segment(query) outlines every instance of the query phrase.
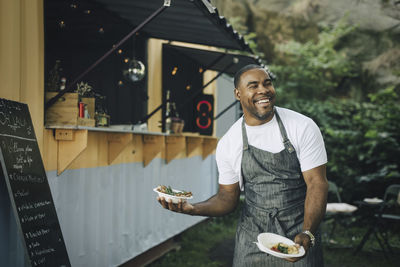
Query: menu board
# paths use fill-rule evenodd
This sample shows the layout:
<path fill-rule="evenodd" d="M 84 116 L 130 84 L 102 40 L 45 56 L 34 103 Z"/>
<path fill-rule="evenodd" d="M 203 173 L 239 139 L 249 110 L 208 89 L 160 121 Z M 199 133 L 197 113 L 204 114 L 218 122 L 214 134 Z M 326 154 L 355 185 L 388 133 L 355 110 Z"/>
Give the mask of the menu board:
<path fill-rule="evenodd" d="M 0 156 L 1 166 L 7 186 L 12 205 L 19 229 L 23 237 L 25 247 L 31 266 L 71 266 L 66 249 L 50 189 L 37 142 L 34 131 L 29 111 L 27 105 L 20 103 L 0 98 Z"/>

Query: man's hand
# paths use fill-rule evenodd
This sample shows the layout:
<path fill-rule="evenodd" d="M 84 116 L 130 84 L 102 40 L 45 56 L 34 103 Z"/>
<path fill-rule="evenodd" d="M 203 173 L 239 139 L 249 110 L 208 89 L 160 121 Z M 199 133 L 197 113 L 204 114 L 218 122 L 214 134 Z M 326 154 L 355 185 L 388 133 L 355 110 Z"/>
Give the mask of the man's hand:
<path fill-rule="evenodd" d="M 311 241 L 309 236 L 308 235 L 303 233 L 300 233 L 296 235 L 294 240 L 296 248 L 300 248 L 302 245 L 305 251 L 305 252 L 304 256 L 300 257 L 288 258 L 284 258 L 288 261 L 291 262 L 295 262 L 303 258 L 307 255 L 307 252 L 311 245 Z"/>
<path fill-rule="evenodd" d="M 192 205 L 185 201 L 181 201 L 183 200 L 181 198 L 177 204 L 172 203 L 172 199 L 167 202 L 164 197 L 157 197 L 158 202 L 166 209 L 168 209 L 175 212 L 188 214 L 192 214 L 193 209 L 193 205 Z"/>
<path fill-rule="evenodd" d="M 162 197 L 158 197 L 157 199 L 162 206 L 166 209 L 176 212 L 193 215 L 206 216 L 212 217 L 225 215 L 233 211 L 236 207 L 238 205 L 240 193 L 239 182 L 228 185 L 219 185 L 219 189 L 217 194 L 205 201 L 193 204 L 189 204 L 188 202 L 182 200 L 176 204 L 172 203 L 172 201 L 167 201 Z"/>
<path fill-rule="evenodd" d="M 300 234 L 297 234 L 294 240 L 294 242 L 300 246 L 303 246 L 305 250 L 306 254 L 311 245 L 311 240 L 309 236 L 307 234 L 303 233 L 298 233 Z"/>

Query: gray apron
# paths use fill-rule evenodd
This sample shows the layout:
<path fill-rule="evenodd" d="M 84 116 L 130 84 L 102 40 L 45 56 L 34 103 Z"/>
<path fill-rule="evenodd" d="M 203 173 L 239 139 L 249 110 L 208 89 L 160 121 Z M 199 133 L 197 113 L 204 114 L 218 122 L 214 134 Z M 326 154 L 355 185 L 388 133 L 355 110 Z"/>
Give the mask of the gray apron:
<path fill-rule="evenodd" d="M 275 113 L 285 148 L 281 152 L 275 153 L 268 152 L 249 145 L 246 131 L 244 119 L 242 125 L 243 149 L 241 168 L 244 186 L 245 201 L 243 207 L 236 234 L 234 258 L 233 262 L 234 267 L 281 266 L 299 267 L 312 266 L 319 267 L 323 266 L 322 250 L 319 233 L 316 234 L 316 245 L 308 251 L 307 256 L 294 264 L 283 259 L 275 257 L 260 251 L 255 243 L 259 234 L 265 232 L 272 232 L 286 237 L 293 240 L 296 235 L 302 231 L 304 215 L 304 205 L 306 193 L 306 185 L 302 175 L 295 149 L 287 137 L 286 131 L 275 108 Z"/>

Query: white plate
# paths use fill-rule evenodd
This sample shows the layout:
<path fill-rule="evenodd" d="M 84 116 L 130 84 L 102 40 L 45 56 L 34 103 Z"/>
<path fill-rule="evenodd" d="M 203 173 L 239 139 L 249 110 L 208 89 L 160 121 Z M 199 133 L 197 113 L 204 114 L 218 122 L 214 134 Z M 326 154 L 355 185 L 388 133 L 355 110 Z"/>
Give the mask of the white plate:
<path fill-rule="evenodd" d="M 378 204 L 382 202 L 383 202 L 383 200 L 375 197 L 376 198 L 364 198 L 364 202 L 366 202 L 372 204 Z"/>
<path fill-rule="evenodd" d="M 180 196 L 174 196 L 164 193 L 157 191 L 158 187 L 157 187 L 152 190 L 155 192 L 160 196 L 158 197 L 164 197 L 167 202 L 171 199 L 173 204 L 174 203 L 177 204 L 182 198 L 183 202 L 185 200 L 191 199 L 194 197 L 192 196 L 188 197 Z M 178 192 L 183 192 L 180 190 L 172 189 L 173 191 L 177 193 Z"/>
<path fill-rule="evenodd" d="M 299 249 L 299 253 L 297 254 L 286 254 L 278 252 L 271 250 L 271 247 L 275 245 L 280 242 L 284 243 L 288 245 L 294 245 L 295 243 L 291 240 L 283 236 L 278 235 L 273 233 L 262 233 L 258 235 L 256 244 L 260 250 L 271 255 L 281 258 L 285 258 L 302 257 L 305 253 L 305 249 L 301 246 Z"/>
<path fill-rule="evenodd" d="M 358 208 L 355 206 L 345 203 L 328 203 L 326 209 L 327 214 L 342 213 L 351 213 L 357 210 Z"/>

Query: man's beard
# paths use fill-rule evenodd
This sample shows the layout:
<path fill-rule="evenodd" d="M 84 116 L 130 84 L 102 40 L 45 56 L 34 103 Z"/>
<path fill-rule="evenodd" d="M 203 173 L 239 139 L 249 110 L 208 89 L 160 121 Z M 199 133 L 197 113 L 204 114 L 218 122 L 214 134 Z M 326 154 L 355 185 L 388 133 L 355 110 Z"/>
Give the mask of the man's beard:
<path fill-rule="evenodd" d="M 256 112 L 252 114 L 256 116 L 255 117 L 261 121 L 264 121 L 271 117 L 272 117 L 273 113 L 273 107 L 271 110 L 267 112 L 262 114 L 256 111 Z"/>

